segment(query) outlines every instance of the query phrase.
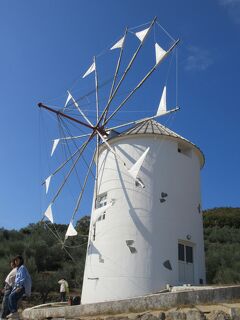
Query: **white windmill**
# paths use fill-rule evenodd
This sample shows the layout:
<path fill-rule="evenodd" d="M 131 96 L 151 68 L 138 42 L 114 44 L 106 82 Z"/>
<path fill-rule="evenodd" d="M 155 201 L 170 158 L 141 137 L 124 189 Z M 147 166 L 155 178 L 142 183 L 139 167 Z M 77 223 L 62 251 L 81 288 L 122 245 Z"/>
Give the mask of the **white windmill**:
<path fill-rule="evenodd" d="M 99 111 L 99 87 L 96 57 L 83 76 L 83 79 L 94 72 L 95 76 L 96 110 L 96 122 L 92 122 L 69 91 L 64 108 L 57 110 L 40 103 L 39 107 L 49 110 L 61 118 L 68 119 L 89 131 L 81 135 L 58 138 L 53 141 L 52 156 L 60 142 L 84 140 L 55 171 L 45 180 L 46 192 L 48 192 L 51 179 L 64 167 L 73 162 L 60 186 L 51 201 L 44 215 L 53 223 L 54 219 L 52 208 L 69 178 L 91 142 L 96 139 L 96 147 L 83 180 L 82 185 L 63 243 L 70 237 L 77 234 L 74 225 L 75 216 L 79 209 L 88 179 L 92 172 L 92 165 L 96 165 L 95 183 L 82 295 L 82 304 L 123 299 L 158 292 L 168 284 L 173 285 L 188 283 L 193 284 L 201 284 L 205 282 L 204 254 L 199 171 L 204 166 L 204 156 L 197 146 L 154 120 L 176 111 L 178 107 L 167 110 L 165 85 L 156 114 L 150 117 L 113 126 L 110 122 L 134 94 L 145 82 L 163 61 L 175 48 L 179 41 L 174 41 L 166 51 L 157 43 L 155 43 L 155 53 L 156 59 L 149 70 L 118 106 L 111 110 L 110 106 L 152 29 L 158 23 L 155 18 L 145 29 L 134 33 L 140 42 L 123 73 L 119 75 L 126 38 L 129 33 L 127 28 L 121 39 L 109 49 L 119 49 L 119 55 L 108 100 L 102 112 Z M 69 105 L 74 106 L 80 117 L 76 117 L 69 113 Z"/>

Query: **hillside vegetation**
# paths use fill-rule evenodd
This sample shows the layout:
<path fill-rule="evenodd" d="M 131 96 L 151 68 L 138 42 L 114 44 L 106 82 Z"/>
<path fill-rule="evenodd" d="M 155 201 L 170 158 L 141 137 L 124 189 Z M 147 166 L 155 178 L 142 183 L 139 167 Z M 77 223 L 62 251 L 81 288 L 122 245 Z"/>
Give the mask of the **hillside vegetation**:
<path fill-rule="evenodd" d="M 60 242 L 49 229 L 49 227 L 42 223 L 32 224 L 18 231 L 10 230 L 0 229 L 0 284 L 3 285 L 6 275 L 9 271 L 9 261 L 14 255 L 21 254 L 25 257 L 26 264 L 33 278 L 33 291 L 37 292 L 43 303 L 47 300 L 49 292 L 58 292 L 58 280 L 63 277 L 67 279 L 72 290 L 76 289 L 80 293 L 83 279 L 83 274 L 87 244 L 87 237 L 89 226 L 89 217 L 83 217 L 77 224 L 78 236 L 68 239 L 66 243 L 66 248 L 64 251 Z M 229 284 L 240 283 L 240 208 L 216 208 L 204 211 L 203 215 L 204 223 L 204 231 L 206 259 L 207 282 L 210 284 Z M 54 225 L 54 234 L 56 230 L 63 240 L 67 227 L 64 225 Z"/>
<path fill-rule="evenodd" d="M 205 250 L 206 260 L 207 282 L 210 284 L 229 284 L 240 283 L 240 208 L 213 208 L 215 209 L 206 210 L 203 215 L 204 219 L 204 228 Z"/>
<path fill-rule="evenodd" d="M 23 255 L 27 267 L 32 277 L 33 283 L 33 291 L 39 293 L 43 304 L 47 299 L 49 292 L 57 292 L 59 289 L 58 280 L 62 278 L 67 278 L 71 290 L 77 289 L 79 293 L 82 285 L 88 234 L 89 224 L 89 217 L 87 216 L 79 220 L 76 227 L 79 235 L 68 239 L 65 244 L 67 248 L 63 249 L 62 243 L 56 237 L 56 232 L 63 240 L 67 227 L 66 225 L 47 225 L 43 223 L 31 224 L 29 226 L 18 231 L 10 230 L 0 229 L 0 283 L 3 287 L 4 280 L 9 271 L 9 262 L 11 258 L 19 254 Z"/>

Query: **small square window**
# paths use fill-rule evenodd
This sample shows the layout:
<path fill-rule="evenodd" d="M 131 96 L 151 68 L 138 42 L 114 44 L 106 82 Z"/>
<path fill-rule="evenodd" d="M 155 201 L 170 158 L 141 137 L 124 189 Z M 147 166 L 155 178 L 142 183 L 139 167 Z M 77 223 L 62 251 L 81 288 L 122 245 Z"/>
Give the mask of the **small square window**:
<path fill-rule="evenodd" d="M 107 193 L 103 193 L 103 194 L 98 195 L 96 201 L 96 208 L 99 208 L 104 206 L 107 205 Z"/>

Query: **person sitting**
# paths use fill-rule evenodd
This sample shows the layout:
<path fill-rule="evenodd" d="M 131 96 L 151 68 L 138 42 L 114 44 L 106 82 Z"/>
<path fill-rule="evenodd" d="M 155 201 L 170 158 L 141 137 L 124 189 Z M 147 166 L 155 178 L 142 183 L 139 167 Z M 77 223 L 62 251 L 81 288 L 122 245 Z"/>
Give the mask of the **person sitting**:
<path fill-rule="evenodd" d="M 24 260 L 22 256 L 19 255 L 14 259 L 17 270 L 14 285 L 12 290 L 9 296 L 8 302 L 9 309 L 11 313 L 7 316 L 7 319 L 14 319 L 18 318 L 18 311 L 17 313 L 18 305 L 17 307 L 18 301 L 24 296 L 22 295 L 30 296 L 31 294 L 31 287 L 32 283 L 31 278 L 27 269 L 24 265 Z"/>
<path fill-rule="evenodd" d="M 5 280 L 5 285 L 3 291 L 3 295 L 1 315 L 0 318 L 3 319 L 5 319 L 8 314 L 10 313 L 8 305 L 9 296 L 11 292 L 14 285 L 17 268 L 16 268 L 14 260 L 13 259 L 10 263 L 10 265 L 12 269 L 10 273 L 7 276 Z"/>

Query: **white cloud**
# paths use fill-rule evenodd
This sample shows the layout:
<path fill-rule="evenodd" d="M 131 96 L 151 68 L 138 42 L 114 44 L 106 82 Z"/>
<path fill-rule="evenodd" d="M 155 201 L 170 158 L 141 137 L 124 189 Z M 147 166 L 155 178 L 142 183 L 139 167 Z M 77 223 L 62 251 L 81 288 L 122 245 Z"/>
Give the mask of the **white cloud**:
<path fill-rule="evenodd" d="M 185 70 L 190 71 L 204 71 L 210 66 L 213 64 L 213 60 L 208 50 L 204 49 L 195 46 L 192 46 L 188 47 L 188 56 L 186 60 L 185 66 Z"/>
<path fill-rule="evenodd" d="M 236 5 L 240 4 L 240 0 L 219 0 L 219 3 L 222 5 Z"/>
<path fill-rule="evenodd" d="M 235 23 L 240 24 L 240 0 L 218 0 L 219 4 L 224 7 L 225 7 L 230 17 Z"/>

